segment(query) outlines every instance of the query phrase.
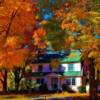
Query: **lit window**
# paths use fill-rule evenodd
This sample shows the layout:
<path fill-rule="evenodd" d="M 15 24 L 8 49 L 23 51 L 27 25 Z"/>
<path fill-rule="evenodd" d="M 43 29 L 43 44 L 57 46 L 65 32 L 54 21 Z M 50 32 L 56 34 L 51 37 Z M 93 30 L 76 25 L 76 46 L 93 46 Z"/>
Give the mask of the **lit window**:
<path fill-rule="evenodd" d="M 69 64 L 68 67 L 68 71 L 73 71 L 74 69 L 74 65 L 73 64 Z"/>

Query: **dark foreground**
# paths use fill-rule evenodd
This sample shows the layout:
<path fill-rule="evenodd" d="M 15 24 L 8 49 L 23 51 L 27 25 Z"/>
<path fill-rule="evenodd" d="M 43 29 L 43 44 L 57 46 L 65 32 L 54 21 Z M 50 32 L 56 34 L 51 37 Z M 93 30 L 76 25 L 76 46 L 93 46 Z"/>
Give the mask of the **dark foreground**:
<path fill-rule="evenodd" d="M 22 94 L 24 95 L 19 94 L 15 95 L 17 94 L 11 95 L 0 95 L 0 100 L 89 100 L 89 95 L 86 93 L 57 93 L 53 94 L 45 94 L 39 95 L 41 94 L 34 94 L 36 95 L 32 94 Z M 100 100 L 100 94 L 98 94 L 98 100 Z"/>

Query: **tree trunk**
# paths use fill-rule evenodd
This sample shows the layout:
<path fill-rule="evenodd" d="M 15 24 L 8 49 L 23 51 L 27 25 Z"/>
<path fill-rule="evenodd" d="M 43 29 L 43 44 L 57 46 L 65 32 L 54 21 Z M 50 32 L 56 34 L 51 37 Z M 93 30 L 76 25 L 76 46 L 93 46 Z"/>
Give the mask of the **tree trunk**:
<path fill-rule="evenodd" d="M 15 81 L 15 92 L 18 92 L 19 90 L 19 81 Z"/>
<path fill-rule="evenodd" d="M 90 94 L 89 99 L 92 100 L 97 100 L 97 86 L 96 88 L 97 84 L 96 86 L 97 82 L 96 84 L 95 74 L 95 70 L 94 63 L 93 61 L 95 60 L 91 59 L 90 60 L 89 73 L 90 87 L 89 92 Z"/>
<path fill-rule="evenodd" d="M 20 77 L 19 78 L 20 72 L 20 68 L 15 68 L 14 74 L 15 76 L 15 92 L 18 92 L 19 91 L 19 87 Z"/>
<path fill-rule="evenodd" d="M 3 85 L 3 92 L 6 93 L 7 91 L 7 70 L 5 69 L 3 69 L 4 76 L 4 80 L 2 81 Z"/>

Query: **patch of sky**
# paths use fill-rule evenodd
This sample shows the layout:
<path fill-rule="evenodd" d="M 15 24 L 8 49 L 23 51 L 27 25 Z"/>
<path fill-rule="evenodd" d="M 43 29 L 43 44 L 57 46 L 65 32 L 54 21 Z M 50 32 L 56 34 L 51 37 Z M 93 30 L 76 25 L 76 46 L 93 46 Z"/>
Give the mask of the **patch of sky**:
<path fill-rule="evenodd" d="M 56 0 L 48 0 L 51 2 L 49 3 L 55 4 L 56 2 Z"/>
<path fill-rule="evenodd" d="M 94 36 L 98 39 L 100 39 L 100 35 L 98 35 Z"/>
<path fill-rule="evenodd" d="M 93 36 L 94 34 L 95 38 L 100 39 L 100 35 L 98 33 L 94 32 L 93 31 Z"/>
<path fill-rule="evenodd" d="M 28 48 L 29 46 L 28 45 L 24 45 L 24 48 Z"/>
<path fill-rule="evenodd" d="M 78 35 L 78 32 L 73 32 L 73 35 L 76 36 Z"/>
<path fill-rule="evenodd" d="M 86 23 L 86 21 L 82 19 L 78 22 L 82 25 L 85 25 Z"/>
<path fill-rule="evenodd" d="M 53 14 L 51 10 L 49 9 L 51 8 L 44 8 L 43 7 L 42 12 L 43 19 L 48 20 L 50 20 L 53 16 Z"/>

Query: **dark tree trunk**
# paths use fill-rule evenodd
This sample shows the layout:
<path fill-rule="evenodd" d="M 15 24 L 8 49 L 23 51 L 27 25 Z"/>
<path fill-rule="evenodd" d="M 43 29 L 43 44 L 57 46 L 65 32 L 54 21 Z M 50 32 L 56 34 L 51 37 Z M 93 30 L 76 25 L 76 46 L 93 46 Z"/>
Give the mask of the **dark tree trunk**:
<path fill-rule="evenodd" d="M 98 100 L 97 95 L 97 86 L 96 88 L 97 84 L 96 80 L 95 71 L 94 60 L 92 59 L 90 59 L 89 73 L 90 87 L 89 93 L 90 93 L 89 99 L 92 100 Z"/>
<path fill-rule="evenodd" d="M 15 78 L 15 92 L 18 92 L 19 91 L 19 87 L 20 77 L 20 68 L 15 68 L 14 72 Z"/>
<path fill-rule="evenodd" d="M 7 70 L 5 69 L 3 69 L 4 76 L 4 80 L 2 81 L 3 85 L 3 92 L 6 93 L 7 91 Z"/>
<path fill-rule="evenodd" d="M 24 77 L 25 73 L 25 68 L 22 68 L 18 67 L 20 68 L 16 67 L 14 69 L 15 82 L 15 92 L 17 93 L 19 90 L 20 80 Z"/>

